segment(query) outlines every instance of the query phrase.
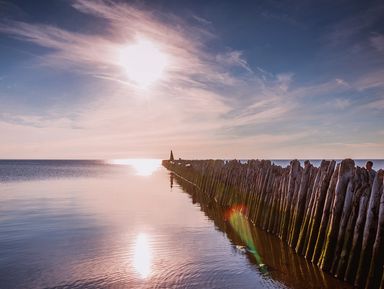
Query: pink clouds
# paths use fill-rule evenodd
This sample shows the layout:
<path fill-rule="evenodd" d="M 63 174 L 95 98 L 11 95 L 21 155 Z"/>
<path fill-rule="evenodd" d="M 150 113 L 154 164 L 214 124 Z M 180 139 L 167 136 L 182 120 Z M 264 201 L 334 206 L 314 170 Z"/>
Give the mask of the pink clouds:
<path fill-rule="evenodd" d="M 155 11 L 145 11 L 126 4 L 108 1 L 75 0 L 72 5 L 76 10 L 104 21 L 106 26 L 104 33 L 95 34 L 75 32 L 50 25 L 18 22 L 0 24 L 0 31 L 51 50 L 43 58 L 39 57 L 36 61 L 38 65 L 46 65 L 54 69 L 75 72 L 94 81 L 103 83 L 104 91 L 94 91 L 89 103 L 76 109 L 77 117 L 72 119 L 58 109 L 47 112 L 48 118 L 17 114 L 0 114 L 0 128 L 4 136 L 0 154 L 12 157 L 41 157 L 96 158 L 163 157 L 171 147 L 184 157 L 250 157 L 255 156 L 272 158 L 308 155 L 321 158 L 321 148 L 304 148 L 300 140 L 313 136 L 305 121 L 295 128 L 282 132 L 281 127 L 299 117 L 309 121 L 314 118 L 302 103 L 306 97 L 350 91 L 356 89 L 383 86 L 379 74 L 369 75 L 350 85 L 338 78 L 307 86 L 294 86 L 294 73 L 289 72 L 274 74 L 259 68 L 253 69 L 241 51 L 229 48 L 213 52 L 206 47 L 216 36 L 206 26 L 212 24 L 199 18 L 200 26 L 187 25 L 184 20 L 170 14 L 165 15 Z M 144 37 L 154 42 L 169 58 L 169 66 L 165 68 L 166 77 L 147 90 L 139 90 L 127 77 L 118 55 L 126 45 L 134 42 L 137 37 Z M 347 109 L 351 103 L 336 97 L 334 102 L 324 102 L 327 108 L 334 106 L 340 109 Z M 254 128 L 249 135 L 240 134 L 236 129 L 249 126 Z M 240 74 L 231 73 L 231 68 L 239 68 L 246 73 Z M 340 152 L 346 147 L 337 146 L 335 151 Z M 87 96 L 85 91 L 79 98 Z"/>

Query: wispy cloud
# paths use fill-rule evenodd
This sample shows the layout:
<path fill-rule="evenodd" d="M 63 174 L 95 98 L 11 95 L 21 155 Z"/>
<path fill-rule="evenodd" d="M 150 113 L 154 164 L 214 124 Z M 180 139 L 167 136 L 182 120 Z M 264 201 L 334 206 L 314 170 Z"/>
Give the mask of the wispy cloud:
<path fill-rule="evenodd" d="M 191 16 L 200 23 L 204 25 L 211 25 L 212 23 L 212 22 L 202 17 L 195 15 Z"/>
<path fill-rule="evenodd" d="M 384 35 L 380 34 L 373 35 L 370 39 L 372 46 L 378 50 L 378 51 L 383 52 L 384 52 Z"/>
<path fill-rule="evenodd" d="M 338 98 L 334 100 L 334 106 L 340 109 L 345 109 L 351 105 L 351 104 L 350 100 L 346 99 L 342 99 Z"/>
<path fill-rule="evenodd" d="M 225 65 L 234 66 L 238 66 L 251 73 L 253 72 L 251 68 L 249 66 L 246 60 L 244 59 L 243 54 L 241 51 L 230 51 L 222 54 L 218 54 L 216 57 L 217 61 Z"/>
<path fill-rule="evenodd" d="M 353 85 L 354 88 L 360 91 L 363 91 L 367 89 L 378 88 L 384 89 L 384 69 L 378 69 L 371 72 L 365 74 L 358 78 L 354 84 Z"/>
<path fill-rule="evenodd" d="M 349 87 L 350 85 L 348 82 L 340 78 L 337 78 L 335 79 L 338 84 L 343 85 Z"/>
<path fill-rule="evenodd" d="M 76 70 L 81 73 L 124 85 L 129 89 L 131 83 L 124 73 L 119 56 L 124 47 L 138 37 L 145 37 L 155 42 L 170 58 L 170 64 L 166 71 L 167 75 L 162 84 L 158 85 L 156 94 L 174 95 L 176 90 L 178 94 L 172 102 L 184 102 L 179 106 L 186 106 L 182 109 L 187 113 L 195 106 L 194 113 L 199 110 L 206 114 L 221 107 L 225 107 L 232 95 L 224 93 L 217 93 L 210 87 L 219 85 L 235 87 L 243 84 L 241 77 L 236 76 L 228 72 L 228 67 L 240 67 L 252 74 L 251 69 L 240 51 L 233 50 L 219 54 L 212 54 L 206 51 L 205 44 L 213 36 L 205 30 L 187 25 L 182 20 L 172 15 L 167 15 L 168 20 L 171 24 L 160 21 L 159 15 L 138 9 L 132 6 L 120 3 L 100 1 L 76 0 L 72 6 L 83 13 L 95 16 L 108 21 L 108 34 L 98 35 L 71 32 L 54 26 L 14 22 L 1 24 L 0 30 L 22 40 L 28 41 L 53 50 L 44 57 L 44 64 L 64 69 Z M 289 76 L 279 75 L 276 80 L 276 85 L 286 87 Z M 229 112 L 231 108 L 227 107 L 220 110 L 223 114 Z M 255 76 L 253 83 L 259 85 L 261 80 Z"/>
<path fill-rule="evenodd" d="M 380 4 L 378 5 L 374 5 L 368 8 L 361 10 L 355 14 L 345 18 L 341 18 L 338 22 L 327 27 L 328 31 L 324 39 L 326 44 L 333 46 L 339 46 L 340 44 L 344 44 L 354 42 L 359 39 L 365 40 L 369 34 L 371 28 L 377 21 L 381 19 L 384 9 L 384 5 Z"/>
<path fill-rule="evenodd" d="M 360 77 L 358 81 L 350 82 L 341 77 L 332 77 L 313 84 L 296 85 L 297 74 L 292 71 L 274 73 L 258 67 L 252 67 L 243 52 L 234 48 L 219 49 L 215 51 L 208 45 L 218 37 L 212 33 L 212 23 L 198 16 L 193 17 L 201 25 L 193 26 L 175 15 L 145 10 L 119 2 L 106 1 L 74 0 L 73 9 L 104 22 L 105 28 L 102 33 L 89 33 L 75 32 L 51 25 L 3 21 L 0 25 L 0 32 L 49 49 L 35 61 L 42 65 L 76 73 L 88 81 L 102 82 L 106 88 L 92 96 L 91 102 L 76 109 L 76 117 L 59 110 L 45 112 L 44 116 L 11 112 L 5 113 L 0 112 L 0 129 L 5 137 L 0 152 L 9 155 L 22 149 L 24 140 L 31 142 L 23 156 L 31 155 L 44 157 L 45 152 L 50 151 L 52 157 L 59 151 L 63 157 L 115 157 L 138 156 L 159 157 L 171 147 L 188 157 L 223 157 L 234 156 L 233 148 L 241 148 L 242 157 L 258 156 L 271 158 L 297 156 L 310 152 L 305 146 L 307 138 L 315 139 L 317 135 L 310 125 L 315 120 L 322 126 L 329 117 L 312 113 L 320 106 L 327 109 L 331 106 L 345 112 L 356 104 L 347 98 L 329 96 L 383 86 L 383 79 L 378 72 Z M 164 78 L 149 90 L 140 90 L 127 78 L 120 56 L 126 46 L 140 37 L 144 37 L 154 42 L 169 59 Z M 327 97 L 323 102 L 306 104 L 307 99 Z M 372 44 L 379 51 L 381 40 L 371 38 Z M 251 133 L 246 135 L 240 131 L 250 129 Z M 321 149 L 317 149 L 316 156 L 321 158 Z M 68 147 L 76 147 L 76 153 Z M 382 105 L 379 99 L 377 105 Z"/>
<path fill-rule="evenodd" d="M 364 106 L 372 110 L 384 110 L 384 97 L 381 97 L 381 98 L 371 101 L 373 102 L 369 102 Z"/>

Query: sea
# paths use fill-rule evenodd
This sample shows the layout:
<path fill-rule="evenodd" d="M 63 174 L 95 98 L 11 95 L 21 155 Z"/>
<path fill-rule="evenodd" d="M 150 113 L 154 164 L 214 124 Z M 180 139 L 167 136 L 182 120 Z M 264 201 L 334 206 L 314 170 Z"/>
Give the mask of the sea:
<path fill-rule="evenodd" d="M 197 200 L 161 165 L 161 161 L 156 159 L 126 159 L 114 160 L 0 160 L 0 289 L 37 288 L 343 288 L 352 288 L 328 275 L 297 255 L 277 238 L 250 225 L 254 244 L 264 264 L 263 269 L 243 242 L 222 218 L 224 210 L 212 205 L 208 209 Z M 382 166 L 383 161 L 374 160 L 375 167 Z"/>

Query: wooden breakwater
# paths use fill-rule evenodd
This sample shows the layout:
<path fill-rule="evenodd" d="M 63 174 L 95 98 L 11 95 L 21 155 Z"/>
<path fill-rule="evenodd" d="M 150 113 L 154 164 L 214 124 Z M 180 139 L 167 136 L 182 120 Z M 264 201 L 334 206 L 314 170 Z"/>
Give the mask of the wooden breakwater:
<path fill-rule="evenodd" d="M 251 236 L 247 236 L 248 240 L 252 240 L 253 246 L 253 250 L 245 250 L 251 248 L 248 241 L 244 239 L 244 227 L 240 229 L 233 226 L 229 220 L 231 213 L 240 211 L 235 208 L 225 209 L 210 198 L 205 193 L 189 182 L 179 177 L 174 173 L 170 173 L 171 188 L 176 182 L 183 192 L 189 195 L 193 204 L 198 204 L 201 210 L 209 219 L 213 221 L 215 228 L 223 232 L 231 242 L 235 253 L 245 254 L 249 262 L 257 267 L 266 279 L 271 278 L 284 284 L 287 288 L 308 289 L 315 288 L 332 289 L 339 288 L 348 289 L 353 287 L 339 280 L 320 270 L 313 264 L 307 261 L 292 250 L 284 243 L 275 236 L 252 225 L 249 221 L 244 218 L 246 225 L 250 231 Z M 256 251 L 259 255 L 257 258 L 253 252 Z M 260 263 L 269 265 L 260 267 Z"/>
<path fill-rule="evenodd" d="M 244 163 L 234 160 L 230 161 L 216 160 L 190 160 L 162 161 L 165 167 L 194 184 L 212 200 L 225 208 L 229 208 L 240 203 L 246 207 L 243 213 L 254 225 L 279 237 L 298 253 L 322 269 L 338 278 L 343 279 L 361 288 L 384 288 L 384 217 L 383 170 L 379 170 L 373 180 L 367 169 L 356 167 L 353 160 L 347 159 L 338 164 L 334 161 L 322 161 L 318 168 L 307 162 L 303 168 L 298 160 L 291 161 L 289 166 L 285 168 L 273 164 L 269 161 L 252 160 Z"/>

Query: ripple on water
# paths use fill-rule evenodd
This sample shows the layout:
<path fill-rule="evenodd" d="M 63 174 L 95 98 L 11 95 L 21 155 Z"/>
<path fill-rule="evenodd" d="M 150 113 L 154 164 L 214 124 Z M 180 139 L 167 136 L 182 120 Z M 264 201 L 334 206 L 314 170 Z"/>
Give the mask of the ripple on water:
<path fill-rule="evenodd" d="M 218 288 L 285 288 L 277 279 L 293 288 L 304 288 L 298 282 L 309 284 L 312 280 L 326 288 L 337 288 L 330 283 L 318 281 L 324 277 L 319 269 L 306 266 L 276 240 L 259 231 L 253 229 L 255 243 L 265 262 L 275 268 L 269 275 L 263 275 L 258 269 L 250 253 L 236 249 L 236 245 L 244 246 L 240 239 L 230 231 L 221 211 L 211 205 L 200 206 L 198 196 L 191 198 L 176 184 L 171 190 L 169 174 L 164 170 L 158 170 L 151 176 L 137 176 L 135 172 L 123 166 L 110 166 L 77 162 L 11 162 L 4 165 L 0 161 L 0 182 L 9 177 L 7 182 L 2 183 L 2 201 L 0 205 L 0 287 L 9 289 L 28 288 Z M 143 265 L 134 263 L 142 257 L 147 258 Z M 146 234 L 147 239 L 140 238 L 140 234 Z M 12 179 L 21 171 L 20 178 Z M 305 274 L 309 270 L 313 277 Z M 292 264 L 295 269 L 287 268 Z"/>

